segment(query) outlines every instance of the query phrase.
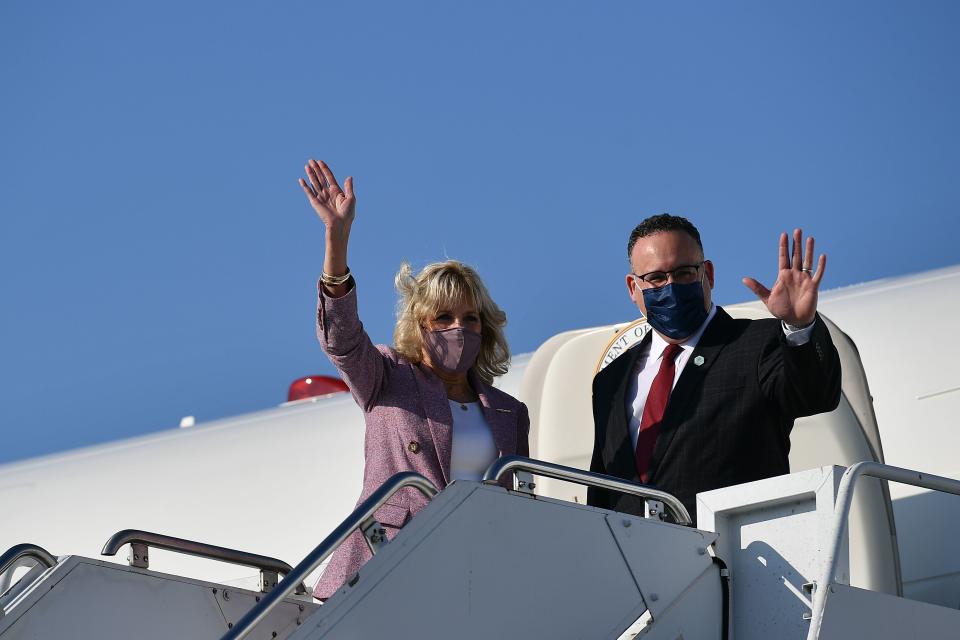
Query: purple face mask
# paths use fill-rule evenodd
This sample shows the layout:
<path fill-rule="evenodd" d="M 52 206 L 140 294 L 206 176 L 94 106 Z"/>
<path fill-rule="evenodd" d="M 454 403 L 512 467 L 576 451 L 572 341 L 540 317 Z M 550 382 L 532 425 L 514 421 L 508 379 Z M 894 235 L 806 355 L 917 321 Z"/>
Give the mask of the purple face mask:
<path fill-rule="evenodd" d="M 481 335 L 472 331 L 457 327 L 443 330 L 424 331 L 424 347 L 429 355 L 431 363 L 442 371 L 452 374 L 460 374 L 465 372 L 473 366 L 479 353 L 481 345 Z"/>

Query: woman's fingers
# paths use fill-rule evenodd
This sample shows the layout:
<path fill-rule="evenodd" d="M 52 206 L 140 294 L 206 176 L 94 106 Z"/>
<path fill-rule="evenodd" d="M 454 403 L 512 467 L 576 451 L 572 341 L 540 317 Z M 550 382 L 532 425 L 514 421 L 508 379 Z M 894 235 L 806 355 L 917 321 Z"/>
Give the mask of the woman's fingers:
<path fill-rule="evenodd" d="M 334 175 L 325 162 L 310 159 L 305 166 L 305 170 L 308 180 L 300 179 L 299 183 L 317 212 L 328 224 L 340 219 L 347 220 L 352 219 L 355 200 L 353 178 L 348 176 L 344 183 L 345 191 L 341 189 Z"/>
<path fill-rule="evenodd" d="M 342 191 L 333 174 L 326 163 L 322 161 L 317 161 L 318 167 L 330 189 L 337 191 Z"/>
<path fill-rule="evenodd" d="M 312 187 L 303 179 L 301 177 L 298 181 L 308 199 L 312 202 L 316 199 L 316 194 Z"/>
<path fill-rule="evenodd" d="M 315 165 L 315 160 L 310 160 L 306 166 L 305 169 L 309 179 L 314 189 L 318 196 L 321 194 L 324 188 L 323 181 Z"/>

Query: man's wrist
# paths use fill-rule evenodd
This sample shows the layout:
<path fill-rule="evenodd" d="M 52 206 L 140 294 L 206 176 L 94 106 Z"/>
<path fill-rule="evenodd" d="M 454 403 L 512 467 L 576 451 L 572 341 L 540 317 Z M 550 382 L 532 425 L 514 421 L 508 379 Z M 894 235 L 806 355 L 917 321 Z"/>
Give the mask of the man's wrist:
<path fill-rule="evenodd" d="M 781 320 L 784 329 L 792 332 L 801 331 L 812 327 L 816 320 L 815 316 L 811 321 L 795 325 L 788 322 L 784 320 Z"/>
<path fill-rule="evenodd" d="M 781 320 L 781 326 L 788 345 L 793 346 L 801 346 L 808 343 L 816 321 L 816 315 L 812 321 L 804 327 L 799 327 L 789 324 L 785 321 Z"/>

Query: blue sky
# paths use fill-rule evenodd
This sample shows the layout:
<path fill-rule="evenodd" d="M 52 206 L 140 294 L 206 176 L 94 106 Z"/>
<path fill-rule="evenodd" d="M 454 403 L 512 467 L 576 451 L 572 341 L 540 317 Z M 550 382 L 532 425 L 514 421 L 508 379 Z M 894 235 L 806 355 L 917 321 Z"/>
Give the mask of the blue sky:
<path fill-rule="evenodd" d="M 631 228 L 645 216 L 667 210 L 697 223 L 717 270 L 716 301 L 732 303 L 750 299 L 739 278 L 750 274 L 769 284 L 775 274 L 777 234 L 800 224 L 829 256 L 825 288 L 956 264 L 960 201 L 959 3 L 953 2 L 342 2 L 8 2 L 0 3 L 0 398 L 1 462 L 173 427 L 187 414 L 204 421 L 282 403 L 291 379 L 332 370 L 313 339 L 314 284 L 322 261 L 322 229 L 296 183 L 308 156 L 327 159 L 340 176 L 354 174 L 359 203 L 350 256 L 366 326 L 376 342 L 390 341 L 395 300 L 391 280 L 402 258 L 418 266 L 450 255 L 476 265 L 509 318 L 508 336 L 515 353 L 530 351 L 558 331 L 631 319 L 636 314 L 624 292 L 625 242 Z"/>

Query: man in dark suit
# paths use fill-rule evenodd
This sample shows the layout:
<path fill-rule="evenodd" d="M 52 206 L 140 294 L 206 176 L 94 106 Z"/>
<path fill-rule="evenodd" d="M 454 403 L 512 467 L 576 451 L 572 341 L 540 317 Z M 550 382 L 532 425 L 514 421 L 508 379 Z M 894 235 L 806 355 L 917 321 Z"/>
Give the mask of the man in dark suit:
<path fill-rule="evenodd" d="M 734 319 L 711 301 L 715 265 L 704 257 L 699 232 L 687 219 L 667 214 L 650 217 L 635 228 L 627 244 L 631 271 L 626 277 L 627 291 L 654 330 L 596 375 L 593 384 L 595 440 L 590 470 L 654 486 L 678 497 L 696 519 L 695 496 L 699 492 L 788 473 L 789 437 L 795 418 L 830 411 L 839 404 L 841 369 L 838 355 L 825 325 L 816 314 L 818 291 L 827 259 L 822 255 L 813 271 L 814 240 L 808 237 L 804 248 L 800 229 L 794 230 L 792 256 L 786 233 L 780 237 L 778 278 L 771 290 L 749 277 L 742 281 L 762 300 L 774 318 L 761 320 Z M 588 504 L 641 515 L 645 504 L 638 498 L 600 489 L 589 489 Z"/>

